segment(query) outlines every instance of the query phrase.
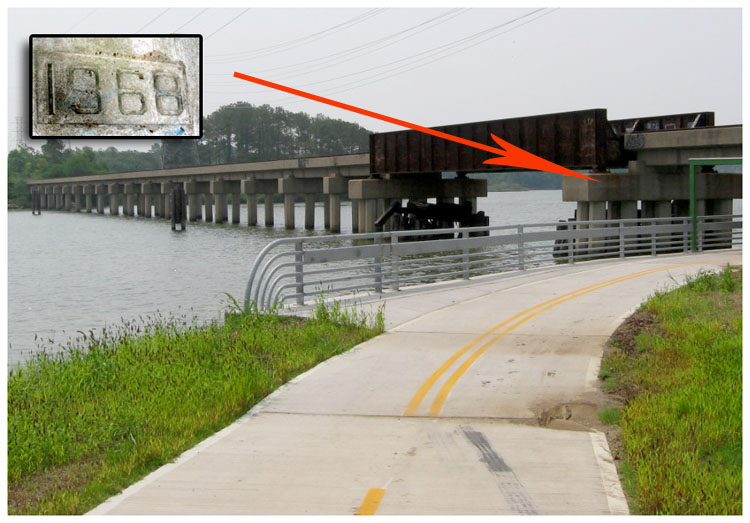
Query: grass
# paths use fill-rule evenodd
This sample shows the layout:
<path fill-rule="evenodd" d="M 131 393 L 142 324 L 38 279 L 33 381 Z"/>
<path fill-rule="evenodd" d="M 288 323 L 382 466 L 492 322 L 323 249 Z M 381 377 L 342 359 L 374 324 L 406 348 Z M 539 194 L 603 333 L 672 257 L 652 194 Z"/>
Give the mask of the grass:
<path fill-rule="evenodd" d="M 225 323 L 188 328 L 177 320 L 151 319 L 144 324 L 125 324 L 115 332 L 105 333 L 98 339 L 85 335 L 59 355 L 39 355 L 23 367 L 12 370 L 8 378 L 8 509 L 10 514 L 79 514 L 87 511 L 238 418 L 261 399 L 292 378 L 328 358 L 344 351 L 384 330 L 382 313 L 373 318 L 360 313 L 347 313 L 334 305 L 332 309 L 320 306 L 310 320 L 270 314 L 228 314 Z"/>
<path fill-rule="evenodd" d="M 620 470 L 623 483 L 633 501 L 632 512 L 647 514 L 742 514 L 742 342 L 741 271 L 728 267 L 717 273 L 701 273 L 676 290 L 658 294 L 646 302 L 635 315 L 644 326 L 641 331 L 615 343 L 604 357 L 600 376 L 605 389 L 622 395 L 627 402 L 620 420 L 625 461 Z"/>

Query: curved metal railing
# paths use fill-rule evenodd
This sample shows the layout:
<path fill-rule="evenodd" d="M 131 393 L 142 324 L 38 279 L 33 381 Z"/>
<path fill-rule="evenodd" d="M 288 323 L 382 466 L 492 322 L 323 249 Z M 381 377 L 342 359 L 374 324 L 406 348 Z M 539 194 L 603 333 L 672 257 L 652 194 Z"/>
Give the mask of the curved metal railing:
<path fill-rule="evenodd" d="M 296 305 L 305 305 L 308 298 L 367 292 L 381 293 L 398 290 L 402 287 L 501 272 L 555 263 L 570 263 L 601 258 L 686 252 L 690 249 L 691 226 L 690 217 L 581 221 L 409 231 L 402 231 L 284 238 L 269 243 L 258 255 L 251 270 L 244 297 L 245 308 L 254 304 L 263 311 L 293 300 Z M 736 247 L 742 244 L 742 215 L 698 216 L 698 250 Z"/>

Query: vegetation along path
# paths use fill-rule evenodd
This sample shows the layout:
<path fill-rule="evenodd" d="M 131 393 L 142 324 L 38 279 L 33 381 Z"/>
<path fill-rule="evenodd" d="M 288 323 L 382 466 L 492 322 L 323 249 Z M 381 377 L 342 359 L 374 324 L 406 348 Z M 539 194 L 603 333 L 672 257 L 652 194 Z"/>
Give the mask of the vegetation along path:
<path fill-rule="evenodd" d="M 85 512 L 230 423 L 278 387 L 300 373 L 382 331 L 377 318 L 343 314 L 338 309 L 320 309 L 309 319 L 256 314 L 228 315 L 226 323 L 189 328 L 176 319 L 151 319 L 148 324 L 127 324 L 96 339 L 86 338 L 73 343 L 59 356 L 41 356 L 8 375 L 8 511 L 13 514 L 75 514 Z"/>
<path fill-rule="evenodd" d="M 622 430 L 611 432 L 611 441 L 617 454 L 620 473 L 634 512 L 646 514 L 742 514 L 742 296 L 741 269 L 727 268 L 720 272 L 703 273 L 689 279 L 686 285 L 671 292 L 658 294 L 649 300 L 614 333 L 602 364 L 601 375 L 605 388 L 625 403 L 624 410 L 612 408 L 602 413 L 605 420 L 620 426 Z"/>
<path fill-rule="evenodd" d="M 386 332 L 303 373 L 255 406 L 244 417 L 94 509 L 92 514 L 628 514 L 629 510 L 604 433 L 608 426 L 597 416 L 613 399 L 602 391 L 598 377 L 603 349 L 614 330 L 654 292 L 678 285 L 699 272 L 741 262 L 740 251 L 711 252 L 602 261 L 562 267 L 548 267 L 392 294 L 385 299 Z M 380 298 L 362 301 L 362 310 L 381 307 Z M 723 450 L 710 460 L 727 460 Z"/>

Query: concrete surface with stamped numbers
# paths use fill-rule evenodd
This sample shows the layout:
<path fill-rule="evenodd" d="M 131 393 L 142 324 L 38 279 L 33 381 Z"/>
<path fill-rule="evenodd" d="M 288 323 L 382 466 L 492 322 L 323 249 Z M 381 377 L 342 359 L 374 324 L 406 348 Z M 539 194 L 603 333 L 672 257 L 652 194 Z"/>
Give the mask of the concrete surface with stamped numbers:
<path fill-rule="evenodd" d="M 453 284 L 427 286 L 419 292 L 401 292 L 364 301 L 359 307 L 375 309 L 385 303 L 387 332 L 325 362 L 282 387 L 233 424 L 91 511 L 95 514 L 627 514 L 628 510 L 604 434 L 587 426 L 585 412 L 594 416 L 601 398 L 596 379 L 604 343 L 622 320 L 655 291 L 672 287 L 701 270 L 742 263 L 740 250 L 604 261 L 518 272 Z"/>

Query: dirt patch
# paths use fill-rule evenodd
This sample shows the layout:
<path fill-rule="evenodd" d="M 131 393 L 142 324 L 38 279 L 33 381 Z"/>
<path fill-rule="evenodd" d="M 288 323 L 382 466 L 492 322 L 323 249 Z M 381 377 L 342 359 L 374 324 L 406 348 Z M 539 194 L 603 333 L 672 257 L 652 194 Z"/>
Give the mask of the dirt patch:
<path fill-rule="evenodd" d="M 77 491 L 94 477 L 100 464 L 92 459 L 88 459 L 58 467 L 26 478 L 8 487 L 8 514 L 26 514 L 35 513 L 49 496 L 59 492 L 70 492 Z"/>
<path fill-rule="evenodd" d="M 628 317 L 614 332 L 608 341 L 605 350 L 605 357 L 608 349 L 612 347 L 616 347 L 622 350 L 629 356 L 634 354 L 636 344 L 635 340 L 636 336 L 645 330 L 651 331 L 655 329 L 656 319 L 654 315 L 647 311 L 639 311 Z"/>

